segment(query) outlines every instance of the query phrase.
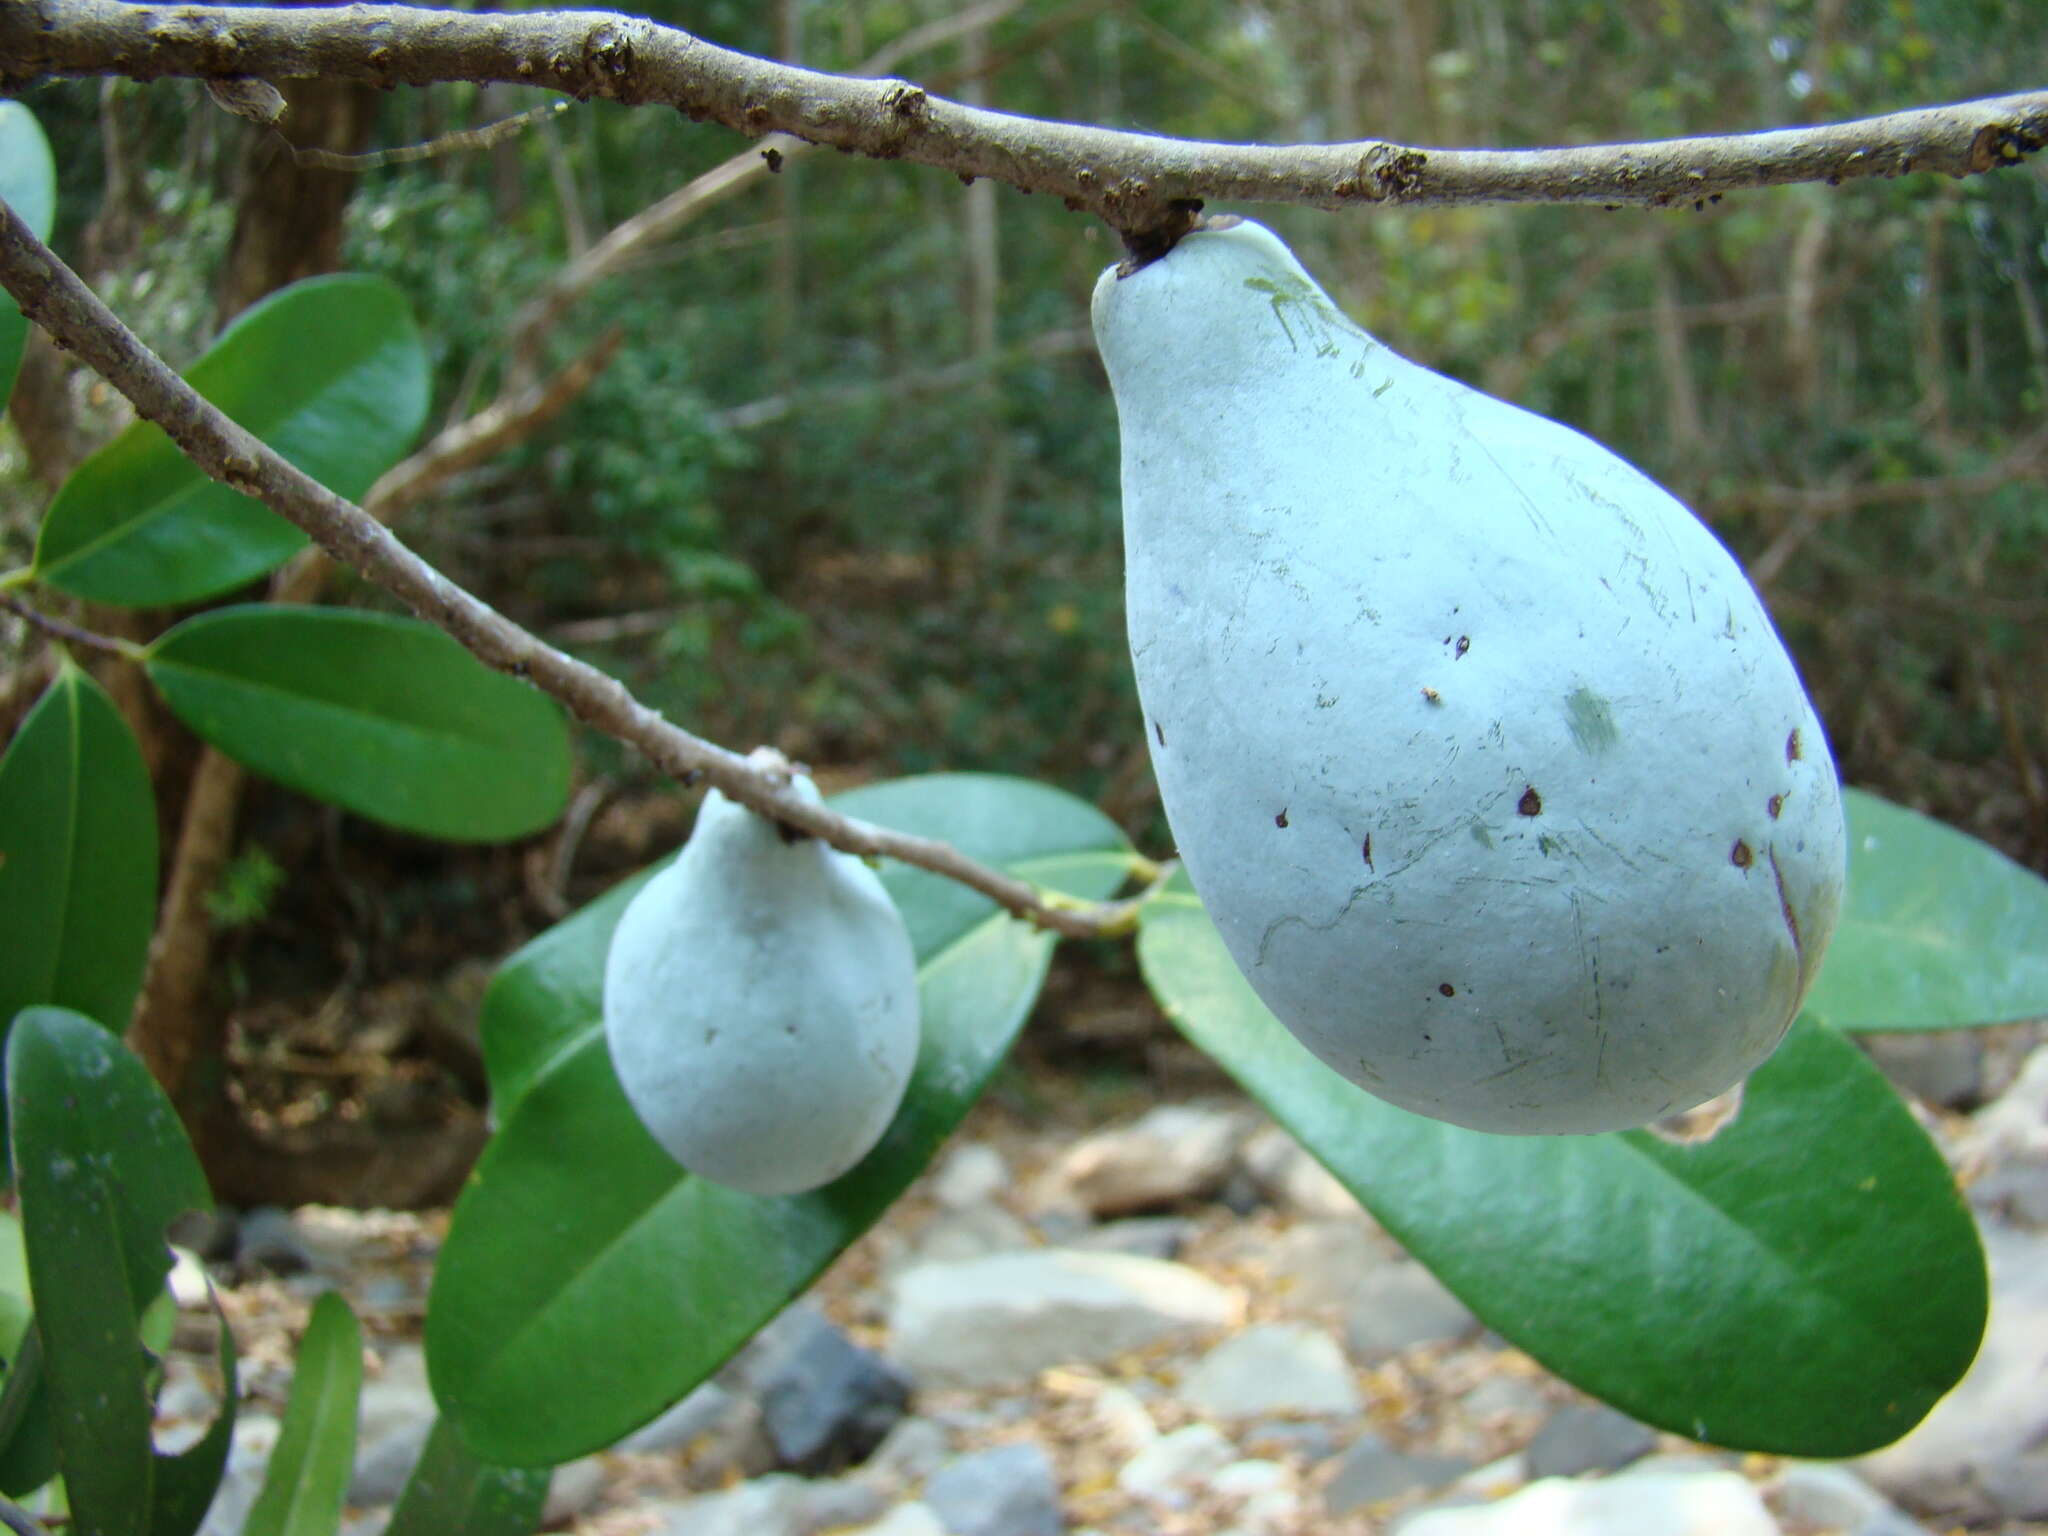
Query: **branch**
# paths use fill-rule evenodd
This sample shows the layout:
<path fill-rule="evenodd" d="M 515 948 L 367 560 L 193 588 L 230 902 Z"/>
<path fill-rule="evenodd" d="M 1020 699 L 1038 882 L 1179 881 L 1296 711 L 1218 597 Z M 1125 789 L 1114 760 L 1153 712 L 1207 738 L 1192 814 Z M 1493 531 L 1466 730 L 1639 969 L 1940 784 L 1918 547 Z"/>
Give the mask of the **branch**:
<path fill-rule="evenodd" d="M 556 650 L 441 575 L 369 514 L 304 474 L 198 395 L 114 316 L 80 278 L 38 239 L 8 204 L 0 200 L 0 280 L 26 315 L 96 370 L 210 476 L 256 499 L 303 530 L 328 554 L 448 633 L 489 666 L 532 682 L 589 726 L 639 749 L 660 772 L 687 783 L 702 779 L 757 812 L 858 856 L 891 858 L 951 878 L 1042 927 L 1073 937 L 1095 937 L 1130 920 L 1124 903 L 1077 908 L 1043 895 L 1029 884 L 977 863 L 944 842 L 906 835 L 845 817 L 794 794 L 785 777 L 756 767 L 740 756 L 668 723 L 613 678 Z"/>
<path fill-rule="evenodd" d="M 40 612 L 9 594 L 0 593 L 0 609 L 13 613 L 34 627 L 63 642 L 120 656 L 130 660 L 141 660 L 145 653 L 144 648 L 132 642 L 102 635 Z"/>
<path fill-rule="evenodd" d="M 1497 202 L 1656 206 L 1690 205 L 1738 189 L 1930 171 L 1961 177 L 2015 164 L 2048 144 L 2048 89 L 1835 124 L 1637 144 L 1516 150 L 1420 148 L 1373 140 L 1333 145 L 1253 146 L 1188 141 L 1039 120 L 960 104 L 900 80 L 847 78 L 764 61 L 652 22 L 607 12 L 467 13 L 404 5 L 281 7 L 194 4 L 160 8 L 111 0 L 14 0 L 0 7 L 0 90 L 49 74 L 277 78 L 320 76 L 391 86 L 498 80 L 631 104 L 660 103 L 757 138 L 776 131 L 841 151 L 910 162 L 1056 196 L 1128 233 L 1173 228 L 1193 199 L 1325 207 Z"/>

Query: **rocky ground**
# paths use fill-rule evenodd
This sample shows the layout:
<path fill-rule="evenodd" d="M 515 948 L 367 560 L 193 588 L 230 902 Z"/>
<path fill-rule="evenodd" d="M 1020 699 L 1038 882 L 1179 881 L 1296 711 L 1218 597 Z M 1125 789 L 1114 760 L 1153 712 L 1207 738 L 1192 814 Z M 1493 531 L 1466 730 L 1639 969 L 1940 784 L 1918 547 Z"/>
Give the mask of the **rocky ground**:
<path fill-rule="evenodd" d="M 1059 1533 L 1401 1536 L 1906 1536 L 1961 1529 L 2048 1534 L 2048 1048 L 2040 1048 L 2001 1096 L 1969 1115 L 1929 1111 L 1978 1208 L 1995 1277 L 1992 1330 L 1973 1374 L 1912 1438 L 1860 1464 L 1818 1464 L 1718 1453 L 1651 1430 L 1583 1397 L 1489 1334 L 1291 1141 L 1243 1101 L 1214 1095 L 1148 1108 L 1129 1101 L 1080 1138 L 1009 1096 L 980 1108 L 913 1192 L 717 1379 L 614 1449 L 556 1471 L 549 1525 L 593 1536 L 946 1536 L 1054 1536 Z M 349 1531 L 374 1536 L 433 1415 L 418 1341 L 428 1279 L 446 1217 L 308 1209 L 243 1214 L 213 1268 L 243 1347 L 244 1408 L 230 1473 L 205 1536 L 236 1536 L 278 1426 L 295 1338 L 315 1294 L 339 1286 L 362 1318 L 370 1350 Z M 201 1346 L 173 1356 L 161 1430 L 187 1439 L 211 1412 Z M 1922 1043 L 1900 1050 L 1893 1073 L 1931 1098 L 1955 1097 L 1956 1048 Z M 179 1279 L 197 1344 L 204 1289 L 190 1260 Z M 1972 1095 L 2012 1077 L 1976 1043 Z M 1037 1083 L 1039 1103 L 1075 1103 L 1085 1084 Z"/>

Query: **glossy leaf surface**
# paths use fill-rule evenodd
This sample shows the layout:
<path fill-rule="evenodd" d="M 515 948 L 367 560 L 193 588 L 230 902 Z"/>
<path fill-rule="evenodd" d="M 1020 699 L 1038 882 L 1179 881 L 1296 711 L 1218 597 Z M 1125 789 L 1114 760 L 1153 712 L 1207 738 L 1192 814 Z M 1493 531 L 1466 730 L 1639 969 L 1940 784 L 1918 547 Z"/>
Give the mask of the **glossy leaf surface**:
<path fill-rule="evenodd" d="M 1806 1004 L 1807 1011 L 1840 1029 L 1873 1031 L 1939 1029 L 2007 1022 L 2048 1015 L 2048 882 L 1967 833 L 1853 788 L 1844 798 L 1849 822 L 1849 878 L 1844 913 Z"/>
<path fill-rule="evenodd" d="M 466 1536 L 527 1536 L 539 1527 L 551 1475 L 546 1468 L 505 1468 L 482 1463 L 468 1451 L 445 1419 L 437 1419 L 383 1536 L 438 1536 L 457 1531 Z"/>
<path fill-rule="evenodd" d="M 357 500 L 412 442 L 426 416 L 430 385 L 427 353 L 402 291 L 381 277 L 338 275 L 305 279 L 249 307 L 184 375 L 196 391 L 296 466 L 347 499 Z M 85 461 L 61 487 L 44 520 L 35 557 L 40 579 L 87 599 L 126 606 L 172 606 L 213 596 L 261 576 L 306 545 L 305 535 L 256 501 L 205 475 L 154 424 L 138 421 Z"/>
<path fill-rule="evenodd" d="M 141 1344 L 143 1314 L 161 1293 L 172 1261 L 164 1230 L 178 1214 L 211 1206 L 205 1179 L 175 1114 L 145 1068 L 106 1029 L 77 1013 L 38 1006 L 19 1015 L 7 1043 L 10 1127 L 30 1276 L 62 1472 L 78 1529 L 113 1536 L 164 1536 L 196 1526 L 205 1504 L 192 1509 L 194 1486 L 211 1487 L 226 1451 L 225 1412 L 209 1438 L 180 1458 L 157 1457 L 152 1447 L 147 1355 Z"/>
<path fill-rule="evenodd" d="M 139 749 L 124 719 L 100 686 L 76 666 L 65 666 L 35 706 L 0 761 L 0 934 L 0 1029 L 19 1009 L 38 1003 L 71 1008 L 116 1031 L 126 1028 L 140 982 L 154 920 L 158 850 L 154 800 Z"/>
<path fill-rule="evenodd" d="M 1642 1131 L 1583 1137 L 1498 1137 L 1427 1120 L 1377 1100 L 1325 1068 L 1270 1015 L 1239 974 L 1184 878 L 1146 909 L 1139 954 L 1148 983 L 1179 1029 L 1223 1066 L 1492 1328 L 1571 1382 L 1646 1422 L 1719 1445 L 1806 1457 L 1848 1457 L 1888 1443 L 1916 1424 L 1971 1363 L 1987 1306 L 1984 1261 L 1973 1223 L 1938 1152 L 1864 1055 L 1841 1036 L 1806 1019 L 1747 1084 L 1741 1113 L 1710 1140 L 1682 1146 Z"/>
<path fill-rule="evenodd" d="M 196 733 L 239 762 L 290 787 L 405 831 L 450 840 L 503 840 L 527 835 L 551 823 L 566 800 L 571 769 L 567 729 L 557 705 L 533 688 L 485 667 L 440 630 L 412 620 L 355 610 L 263 604 L 219 609 L 183 622 L 154 644 L 148 672 L 174 712 Z"/>
<path fill-rule="evenodd" d="M 889 865 L 882 876 L 911 929 L 919 957 L 923 1045 L 903 1108 L 870 1157 L 831 1186 L 774 1200 L 747 1196 L 686 1175 L 649 1138 L 620 1093 L 603 1039 L 600 1008 L 603 956 L 618 903 L 602 918 L 570 919 L 571 939 L 541 940 L 506 965 L 486 1008 L 487 1032 L 517 1018 L 517 1041 L 493 1055 L 494 1090 L 505 1119 L 459 1204 L 437 1271 L 429 1312 L 428 1359 L 437 1400 L 475 1454 L 514 1466 L 556 1462 L 606 1446 L 682 1397 L 805 1287 L 903 1191 L 979 1096 L 1042 987 L 1053 941 L 933 875 Z M 937 776 L 870 787 L 834 800 L 849 815 L 952 840 L 966 852 L 1080 897 L 1103 897 L 1123 882 L 1128 850 L 1119 831 L 1090 806 L 1038 785 L 977 776 Z"/>
<path fill-rule="evenodd" d="M 353 1466 L 362 1371 L 361 1329 L 343 1297 L 330 1290 L 317 1299 L 296 1356 L 290 1396 L 261 1491 L 244 1524 L 242 1536 L 332 1536 L 339 1527 Z"/>

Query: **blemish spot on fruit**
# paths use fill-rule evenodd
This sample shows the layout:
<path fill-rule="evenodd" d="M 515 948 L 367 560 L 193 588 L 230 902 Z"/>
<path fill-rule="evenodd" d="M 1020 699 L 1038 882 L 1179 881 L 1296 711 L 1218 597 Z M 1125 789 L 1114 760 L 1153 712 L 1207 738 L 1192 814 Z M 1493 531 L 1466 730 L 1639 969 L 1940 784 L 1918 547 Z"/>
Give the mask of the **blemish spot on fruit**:
<path fill-rule="evenodd" d="M 1771 818 L 1775 820 L 1781 816 L 1785 798 L 1784 794 L 1774 794 L 1767 800 L 1767 811 Z"/>
<path fill-rule="evenodd" d="M 1517 802 L 1517 810 L 1520 815 L 1533 818 L 1542 812 L 1542 801 L 1539 793 L 1532 785 L 1526 788 Z"/>
<path fill-rule="evenodd" d="M 1454 648 L 1454 658 L 1461 658 L 1469 651 L 1471 644 L 1469 637 L 1460 635 L 1457 639 Z"/>
<path fill-rule="evenodd" d="M 1283 808 L 1274 818 L 1276 828 L 1285 829 L 1289 826 L 1289 821 L 1287 810 Z"/>
<path fill-rule="evenodd" d="M 1797 727 L 1789 733 L 1785 750 L 1787 764 L 1801 760 L 1802 754 L 1801 733 Z"/>
<path fill-rule="evenodd" d="M 1163 747 L 1166 743 L 1166 739 L 1163 731 L 1163 727 L 1159 722 L 1155 720 L 1154 725 L 1155 738 L 1158 744 Z"/>
<path fill-rule="evenodd" d="M 1580 751 L 1590 754 L 1602 752 L 1618 743 L 1620 735 L 1614 723 L 1610 705 L 1604 697 L 1583 685 L 1573 690 L 1564 700 L 1565 720 L 1574 743 Z"/>
<path fill-rule="evenodd" d="M 1483 823 L 1476 821 L 1470 825 L 1470 833 L 1472 840 L 1482 847 L 1490 849 L 1494 846 L 1492 838 L 1489 831 Z"/>
<path fill-rule="evenodd" d="M 1420 691 L 1425 701 L 1433 705 L 1442 703 L 1440 693 L 1432 687 L 1423 686 Z"/>
<path fill-rule="evenodd" d="M 1440 995 L 1447 998 L 1455 996 L 1455 987 L 1449 982 L 1439 983 L 1437 990 Z"/>
<path fill-rule="evenodd" d="M 1364 862 L 1369 869 L 1373 869 L 1372 844 L 1371 834 L 1367 834 L 1363 840 L 1362 849 L 1362 854 Z"/>
<path fill-rule="evenodd" d="M 1737 838 L 1733 846 L 1730 856 L 1730 861 L 1735 867 L 1746 870 L 1754 864 L 1754 854 L 1745 840 Z"/>

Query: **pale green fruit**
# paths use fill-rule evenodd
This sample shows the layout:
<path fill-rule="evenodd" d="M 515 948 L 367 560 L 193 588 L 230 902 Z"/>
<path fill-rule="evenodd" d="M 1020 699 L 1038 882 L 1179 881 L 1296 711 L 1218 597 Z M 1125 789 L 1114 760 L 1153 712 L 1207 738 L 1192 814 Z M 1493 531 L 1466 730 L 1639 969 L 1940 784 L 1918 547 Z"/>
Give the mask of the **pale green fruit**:
<path fill-rule="evenodd" d="M 872 1149 L 896 1114 L 920 1044 L 916 960 L 906 926 L 876 875 L 862 862 L 810 837 L 787 839 L 776 825 L 713 791 L 707 794 L 687 845 L 635 897 L 620 920 L 608 954 L 604 991 L 604 1027 L 618 1079 L 636 1113 L 659 1143 L 691 1173 L 755 1195 L 781 1195 L 816 1188 L 848 1171 Z M 800 793 L 817 798 L 809 779 L 796 779 Z"/>
<path fill-rule="evenodd" d="M 1347 321 L 1270 231 L 1242 222 L 1197 231 L 1152 265 L 1098 282 L 1092 312 L 1121 418 L 1129 636 L 1153 762 L 1181 858 L 1234 959 L 1262 1000 L 1323 1062 L 1404 1108 L 1480 1130 L 1590 1133 L 1642 1124 L 1725 1091 L 1766 1058 L 1784 1035 L 1833 929 L 1842 895 L 1845 839 L 1837 782 L 1820 723 L 1764 610 L 1730 555 L 1686 507 L 1596 442 L 1405 361 Z"/>

